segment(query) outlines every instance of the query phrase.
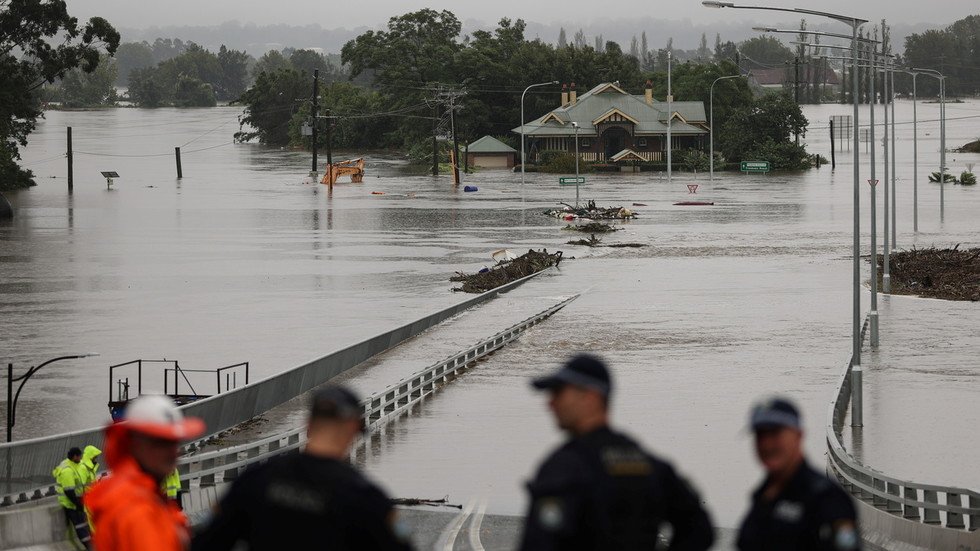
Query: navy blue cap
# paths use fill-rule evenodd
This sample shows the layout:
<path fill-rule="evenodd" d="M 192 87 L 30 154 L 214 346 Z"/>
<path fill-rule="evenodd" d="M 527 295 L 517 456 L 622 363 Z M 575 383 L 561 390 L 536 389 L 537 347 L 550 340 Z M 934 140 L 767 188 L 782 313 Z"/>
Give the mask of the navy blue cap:
<path fill-rule="evenodd" d="M 800 412 L 792 402 L 782 397 L 775 397 L 756 404 L 751 411 L 750 424 L 753 431 L 786 427 L 797 429 L 802 429 Z"/>
<path fill-rule="evenodd" d="M 579 354 L 567 361 L 562 368 L 550 375 L 532 380 L 532 386 L 539 390 L 552 390 L 567 385 L 572 385 L 597 391 L 608 397 L 612 390 L 612 383 L 608 369 L 603 361 L 597 357 L 589 354 Z"/>
<path fill-rule="evenodd" d="M 313 393 L 311 404 L 311 416 L 316 418 L 337 419 L 358 419 L 362 417 L 363 411 L 359 403 L 359 399 L 355 393 L 346 387 L 334 385 L 330 385 Z"/>

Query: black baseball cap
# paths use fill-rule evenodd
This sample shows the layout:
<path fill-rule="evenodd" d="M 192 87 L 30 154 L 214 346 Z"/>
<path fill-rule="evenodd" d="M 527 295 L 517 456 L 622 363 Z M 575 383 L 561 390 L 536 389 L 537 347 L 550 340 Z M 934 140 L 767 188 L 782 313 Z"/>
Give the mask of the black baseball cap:
<path fill-rule="evenodd" d="M 532 380 L 532 386 L 537 390 L 552 390 L 567 385 L 572 385 L 587 388 L 598 392 L 607 397 L 612 393 L 612 383 L 608 368 L 602 360 L 592 354 L 580 354 L 571 358 L 558 370 L 550 375 Z"/>
<path fill-rule="evenodd" d="M 758 403 L 751 409 L 750 424 L 753 431 L 781 428 L 785 427 L 797 429 L 802 429 L 801 416 L 797 407 L 788 399 L 780 397 L 774 397 Z"/>
<path fill-rule="evenodd" d="M 345 387 L 336 385 L 330 385 L 314 393 L 311 402 L 311 408 L 310 412 L 311 418 L 328 419 L 361 419 L 363 431 L 363 411 L 358 396 L 351 390 Z"/>

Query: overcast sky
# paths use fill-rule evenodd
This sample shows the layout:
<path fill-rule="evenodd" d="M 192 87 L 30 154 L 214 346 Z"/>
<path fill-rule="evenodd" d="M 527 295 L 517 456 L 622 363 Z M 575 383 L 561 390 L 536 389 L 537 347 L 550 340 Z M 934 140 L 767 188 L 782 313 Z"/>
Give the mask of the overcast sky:
<path fill-rule="evenodd" d="M 325 28 L 377 27 L 383 25 L 389 17 L 427 7 L 452 11 L 461 19 L 474 19 L 493 24 L 502 17 L 518 18 L 541 23 L 566 23 L 570 26 L 588 26 L 590 19 L 601 18 L 616 20 L 643 17 L 682 20 L 708 24 L 741 20 L 766 23 L 787 21 L 786 17 L 778 13 L 704 8 L 698 0 L 618 0 L 614 1 L 550 0 L 533 2 L 526 0 L 457 0 L 453 1 L 385 0 L 281 0 L 269 2 L 250 0 L 69 0 L 69 9 L 73 16 L 86 19 L 94 15 L 104 16 L 117 27 L 142 28 L 169 25 L 213 25 L 232 20 L 260 25 L 281 24 L 297 25 L 318 24 Z M 815 10 L 834 12 L 875 20 L 885 17 L 892 24 L 934 23 L 947 24 L 972 14 L 980 14 L 980 3 L 975 0 L 935 0 L 927 2 L 908 0 L 749 0 L 752 4 L 804 7 Z"/>

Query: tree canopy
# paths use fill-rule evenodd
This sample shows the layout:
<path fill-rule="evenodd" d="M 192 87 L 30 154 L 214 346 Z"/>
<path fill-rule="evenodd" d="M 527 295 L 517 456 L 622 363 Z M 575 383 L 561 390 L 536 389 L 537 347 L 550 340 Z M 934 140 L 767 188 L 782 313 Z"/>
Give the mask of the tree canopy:
<path fill-rule="evenodd" d="M 6 0 L 0 3 L 0 80 L 3 84 L 0 88 L 0 189 L 33 186 L 32 173 L 17 166 L 19 147 L 26 145 L 28 136 L 35 127 L 37 118 L 41 115 L 38 90 L 46 83 L 53 83 L 77 67 L 88 74 L 94 72 L 102 60 L 102 54 L 113 54 L 118 46 L 120 37 L 117 31 L 102 17 L 93 17 L 84 25 L 69 14 L 65 0 Z"/>

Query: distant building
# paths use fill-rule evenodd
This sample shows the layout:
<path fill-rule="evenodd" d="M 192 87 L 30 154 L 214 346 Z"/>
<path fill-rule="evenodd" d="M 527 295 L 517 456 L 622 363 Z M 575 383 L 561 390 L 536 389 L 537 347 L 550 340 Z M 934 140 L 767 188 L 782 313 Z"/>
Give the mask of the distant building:
<path fill-rule="evenodd" d="M 468 145 L 466 150 L 468 166 L 472 166 L 482 168 L 513 168 L 516 164 L 516 159 L 518 155 L 518 151 L 499 140 L 491 136 L 487 135 Z"/>
<path fill-rule="evenodd" d="M 584 161 L 615 162 L 622 160 L 664 162 L 666 158 L 666 144 L 668 109 L 667 102 L 654 99 L 652 85 L 648 80 L 644 95 L 632 95 L 613 83 L 600 84 L 578 97 L 573 83 L 570 88 L 564 86 L 559 107 L 526 124 L 524 130 L 530 160 L 545 151 L 561 151 L 575 153 L 575 122 L 578 126 L 579 153 Z M 703 101 L 672 101 L 672 150 L 706 149 L 708 126 Z M 512 130 L 520 135 L 521 126 Z"/>
<path fill-rule="evenodd" d="M 840 85 L 839 75 L 831 68 L 825 67 L 823 63 L 800 63 L 800 87 L 814 86 L 822 92 L 826 90 L 835 92 L 839 91 Z M 751 75 L 760 86 L 767 89 L 792 91 L 796 81 L 795 68 L 791 62 L 787 67 L 751 69 Z"/>

